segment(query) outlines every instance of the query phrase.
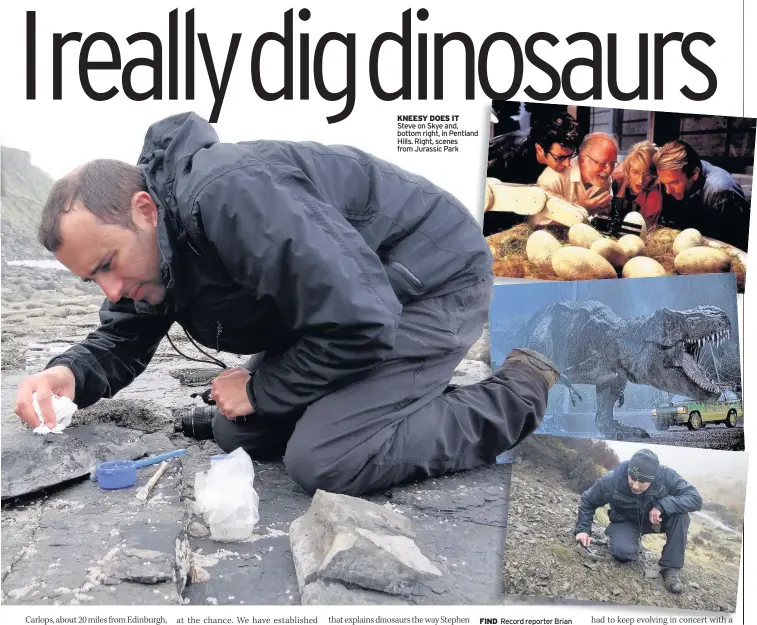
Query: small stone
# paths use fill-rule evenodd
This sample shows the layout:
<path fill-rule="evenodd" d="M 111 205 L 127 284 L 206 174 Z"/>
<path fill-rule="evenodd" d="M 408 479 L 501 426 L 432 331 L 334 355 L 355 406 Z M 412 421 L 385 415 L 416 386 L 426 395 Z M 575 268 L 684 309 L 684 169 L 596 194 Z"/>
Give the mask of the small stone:
<path fill-rule="evenodd" d="M 690 582 L 690 586 L 693 588 L 698 589 L 700 588 L 700 585 L 696 582 Z"/>
<path fill-rule="evenodd" d="M 194 521 L 188 525 L 187 531 L 190 535 L 194 537 L 199 538 L 205 537 L 209 535 L 209 530 L 202 524 L 198 522 Z"/>
<path fill-rule="evenodd" d="M 621 594 L 622 592 L 622 591 L 619 587 L 615 587 L 612 591 L 613 596 L 617 596 Z"/>

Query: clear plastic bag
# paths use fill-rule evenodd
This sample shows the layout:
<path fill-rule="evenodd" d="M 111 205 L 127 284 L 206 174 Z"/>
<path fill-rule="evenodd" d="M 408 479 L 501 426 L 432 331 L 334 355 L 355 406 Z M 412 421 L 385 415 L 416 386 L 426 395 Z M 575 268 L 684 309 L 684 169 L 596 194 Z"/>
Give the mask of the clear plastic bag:
<path fill-rule="evenodd" d="M 211 538 L 218 541 L 227 542 L 243 541 L 250 537 L 259 519 L 259 496 L 253 487 L 254 477 L 254 469 L 251 459 L 242 448 L 237 448 L 231 454 L 213 461 L 208 472 L 198 472 L 195 476 L 195 497 L 197 513 L 202 514 L 209 526 Z"/>

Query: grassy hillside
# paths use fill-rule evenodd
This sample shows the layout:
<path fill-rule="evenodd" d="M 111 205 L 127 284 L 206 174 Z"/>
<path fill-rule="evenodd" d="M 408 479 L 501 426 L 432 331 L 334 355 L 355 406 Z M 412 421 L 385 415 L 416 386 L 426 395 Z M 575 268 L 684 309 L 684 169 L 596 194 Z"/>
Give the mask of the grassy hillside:
<path fill-rule="evenodd" d="M 1 207 L 0 214 L 1 218 L 2 260 L 36 259 L 53 257 L 37 242 L 36 231 L 42 206 L 53 183 L 53 179 L 43 171 L 31 164 L 29 153 L 18 149 L 0 146 Z"/>
<path fill-rule="evenodd" d="M 743 533 L 722 530 L 701 515 L 691 514 L 685 563 L 681 573 L 683 593 L 675 596 L 665 589 L 660 576 L 658 564 L 666 537 L 660 533 L 643 536 L 641 558 L 633 563 L 621 563 L 610 556 L 608 536 L 605 531 L 609 523 L 607 505 L 595 512 L 590 549 L 583 548 L 575 541 L 574 532 L 582 490 L 598 479 L 605 470 L 615 465 L 617 457 L 611 449 L 588 439 L 573 439 L 550 436 L 531 436 L 518 446 L 511 484 L 503 576 L 504 592 L 558 603 L 584 601 L 683 609 L 734 612 L 737 593 Z M 719 507 L 707 506 L 708 513 L 717 518 L 725 518 L 729 498 L 723 498 L 716 491 L 725 485 L 733 491 L 729 499 L 735 499 L 740 482 L 712 479 L 706 497 L 714 497 Z"/>

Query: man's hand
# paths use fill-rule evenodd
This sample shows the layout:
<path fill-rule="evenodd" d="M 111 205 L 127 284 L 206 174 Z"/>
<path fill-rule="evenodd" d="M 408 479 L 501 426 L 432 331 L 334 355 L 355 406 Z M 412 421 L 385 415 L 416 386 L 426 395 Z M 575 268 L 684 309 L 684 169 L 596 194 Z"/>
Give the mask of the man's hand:
<path fill-rule="evenodd" d="M 589 547 L 590 543 L 591 543 L 591 539 L 589 534 L 585 532 L 580 532 L 575 537 L 576 541 L 580 543 L 583 547 Z"/>
<path fill-rule="evenodd" d="M 223 372 L 213 380 L 211 390 L 210 398 L 216 402 L 216 407 L 220 413 L 227 418 L 231 419 L 253 413 L 253 408 L 247 397 L 246 387 L 251 375 L 249 371 L 241 367 L 236 367 Z"/>
<path fill-rule="evenodd" d="M 73 400 L 75 395 L 75 378 L 73 372 L 66 366 L 56 366 L 25 378 L 19 384 L 13 411 L 26 423 L 36 429 L 41 423 L 34 409 L 32 395 L 36 392 L 39 405 L 45 424 L 51 429 L 57 425 L 56 419 L 52 404 L 52 396 L 66 397 Z"/>
<path fill-rule="evenodd" d="M 597 211 L 611 202 L 611 194 L 607 190 L 603 190 L 590 197 L 587 197 L 577 203 L 591 213 Z"/>
<path fill-rule="evenodd" d="M 652 508 L 649 514 L 649 519 L 651 524 L 656 525 L 661 523 L 661 518 L 662 514 L 660 510 L 656 508 Z"/>

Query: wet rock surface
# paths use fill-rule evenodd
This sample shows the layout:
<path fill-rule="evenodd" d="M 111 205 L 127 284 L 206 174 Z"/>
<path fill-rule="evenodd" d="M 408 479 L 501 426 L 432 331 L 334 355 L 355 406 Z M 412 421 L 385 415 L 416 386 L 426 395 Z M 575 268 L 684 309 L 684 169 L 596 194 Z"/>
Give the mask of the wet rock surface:
<path fill-rule="evenodd" d="M 40 477 L 23 481 L 36 487 L 31 495 L 4 501 L 2 520 L 2 602 L 20 604 L 298 604 L 303 603 L 452 604 L 501 602 L 501 568 L 511 465 L 502 464 L 387 490 L 364 499 L 397 512 L 411 521 L 418 549 L 444 574 L 440 580 L 416 587 L 410 595 L 395 595 L 319 580 L 300 591 L 290 545 L 289 526 L 309 510 L 312 499 L 288 477 L 281 462 L 255 463 L 255 489 L 260 497 L 260 519 L 251 538 L 241 544 L 211 541 L 202 518 L 194 514 L 194 473 L 208 470 L 211 456 L 222 452 L 213 441 L 194 441 L 172 431 L 172 409 L 203 405 L 189 394 L 203 390 L 212 369 L 182 360 L 164 340 L 145 373 L 115 397 L 75 413 L 73 425 L 57 436 L 77 441 L 90 428 L 98 442 L 91 454 L 99 461 L 139 457 L 187 447 L 187 455 L 172 460 L 145 503 L 135 499 L 136 489 L 147 482 L 158 466 L 140 469 L 135 487 L 105 493 L 84 475 L 92 465 L 87 456 L 74 463 L 80 442 L 60 446 L 61 438 L 52 439 L 60 454 L 41 464 L 36 447 L 44 444 L 12 414 L 16 388 L 25 372 L 39 371 L 51 357 L 98 326 L 97 310 L 103 298 L 83 291 L 68 272 L 56 272 L 50 292 L 33 288 L 24 296 L 15 286 L 41 274 L 37 269 L 10 267 L 10 293 L 3 270 L 2 408 L 3 478 L 6 472 L 6 455 L 14 448 L 30 449 L 26 457 L 54 477 L 48 489 L 38 490 Z M 465 384 L 489 376 L 489 368 L 468 357 L 457 372 L 467 371 Z M 200 357 L 177 326 L 169 335 L 186 355 Z M 60 467 L 71 465 L 82 477 L 58 486 Z M 243 365 L 247 357 L 221 353 L 217 356 L 229 366 Z M 481 357 L 487 349 L 479 342 L 468 356 Z M 134 448 L 112 446 L 125 439 Z M 58 316 L 61 307 L 72 309 Z"/>
<path fill-rule="evenodd" d="M 291 523 L 309 511 L 312 499 L 287 476 L 282 463 L 255 463 L 255 487 L 260 497 L 260 520 L 249 540 L 239 543 L 221 543 L 200 537 L 189 536 L 193 567 L 199 583 L 189 583 L 183 595 L 191 604 L 330 604 L 341 603 L 476 604 L 501 602 L 501 567 L 509 485 L 510 465 L 497 465 L 395 488 L 362 499 L 399 513 L 411 523 L 418 549 L 445 575 L 439 580 L 415 587 L 407 595 L 393 595 L 319 578 L 300 591 L 289 535 Z M 206 444 L 204 449 L 192 447 L 181 459 L 184 467 L 183 491 L 191 498 L 194 470 L 190 466 L 207 469 L 209 456 L 218 451 L 215 444 Z M 192 504 L 187 501 L 187 509 L 192 511 Z"/>
<path fill-rule="evenodd" d="M 141 432 L 124 428 L 115 429 L 105 425 L 89 425 L 76 428 L 69 427 L 61 433 L 42 435 L 32 433 L 31 429 L 23 427 L 15 417 L 16 429 L 7 419 L 3 425 L 2 440 L 2 502 L 18 497 L 31 494 L 50 487 L 70 481 L 89 477 L 91 468 L 100 462 L 119 459 L 134 459 L 145 455 L 148 449 L 140 442 Z"/>
<path fill-rule="evenodd" d="M 91 604 L 180 604 L 186 573 L 181 570 L 181 553 L 185 546 L 184 522 L 185 512 L 176 490 L 179 467 L 174 465 L 163 475 L 145 503 L 135 499 L 135 488 L 103 492 L 94 481 L 86 481 L 58 491 L 32 502 L 4 509 L 2 515 L 2 601 L 8 604 L 86 605 Z M 140 471 L 138 486 L 148 481 L 155 467 L 147 467 Z"/>

